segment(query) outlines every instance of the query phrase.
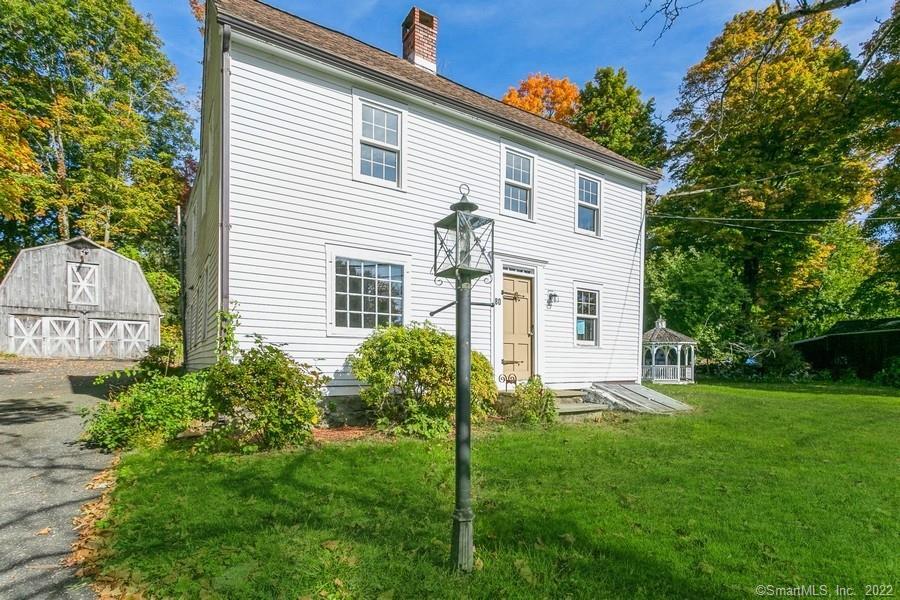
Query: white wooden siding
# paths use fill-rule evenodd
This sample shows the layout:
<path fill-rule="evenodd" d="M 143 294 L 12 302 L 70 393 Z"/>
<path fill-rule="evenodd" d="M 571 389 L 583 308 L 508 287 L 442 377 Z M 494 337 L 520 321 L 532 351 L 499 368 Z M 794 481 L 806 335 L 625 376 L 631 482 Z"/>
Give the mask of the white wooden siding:
<path fill-rule="evenodd" d="M 409 295 L 405 300 L 408 321 L 426 321 L 429 312 L 454 299 L 451 285 L 436 286 L 432 274 L 432 224 L 449 212 L 449 205 L 459 199 L 458 185 L 467 183 L 481 213 L 496 218 L 496 252 L 543 263 L 535 301 L 540 304 L 540 375 L 553 387 L 575 386 L 598 380 L 636 380 L 638 373 L 641 264 L 640 260 L 641 184 L 516 142 L 536 158 L 533 222 L 500 214 L 502 195 L 501 139 L 497 135 L 407 101 L 405 118 L 404 191 L 353 180 L 353 165 L 353 83 L 340 81 L 244 44 L 235 35 L 231 46 L 229 294 L 242 316 L 238 335 L 246 343 L 254 332 L 285 345 L 296 358 L 314 363 L 335 379 L 331 393 L 352 392 L 355 383 L 346 374 L 346 360 L 363 338 L 328 336 L 326 244 L 410 253 Z M 579 347 L 574 344 L 573 281 L 591 281 L 603 286 L 598 347 Z M 573 228 L 576 205 L 576 168 L 602 180 L 602 238 L 580 235 Z M 500 366 L 494 336 L 502 308 L 473 308 L 473 345 Z M 495 283 L 480 281 L 474 288 L 475 301 L 488 301 L 495 297 Z M 452 309 L 430 319 L 439 326 L 453 330 Z M 547 308 L 545 300 L 551 289 L 559 295 L 559 303 Z"/>
<path fill-rule="evenodd" d="M 191 369 L 201 368 L 211 364 L 215 361 L 216 335 L 210 335 L 217 330 L 216 312 L 220 310 L 221 298 L 219 271 L 221 164 L 223 154 L 222 111 L 229 99 L 222 97 L 222 76 L 223 62 L 221 26 L 212 25 L 206 43 L 204 63 L 203 95 L 201 105 L 201 128 L 203 132 L 200 153 L 200 169 L 190 197 L 186 213 L 187 242 L 185 264 L 185 307 L 183 328 L 187 343 L 186 365 Z M 210 10 L 214 10 L 214 3 L 210 3 Z M 207 23 L 216 23 L 212 17 Z"/>

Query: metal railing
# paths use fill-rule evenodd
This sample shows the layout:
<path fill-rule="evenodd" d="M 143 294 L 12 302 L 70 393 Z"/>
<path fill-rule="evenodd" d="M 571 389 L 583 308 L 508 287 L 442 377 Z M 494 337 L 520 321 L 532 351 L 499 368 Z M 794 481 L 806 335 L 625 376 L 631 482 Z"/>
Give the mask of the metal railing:
<path fill-rule="evenodd" d="M 642 378 L 656 382 L 668 382 L 693 381 L 694 377 L 694 368 L 691 366 L 665 365 L 643 365 Z"/>

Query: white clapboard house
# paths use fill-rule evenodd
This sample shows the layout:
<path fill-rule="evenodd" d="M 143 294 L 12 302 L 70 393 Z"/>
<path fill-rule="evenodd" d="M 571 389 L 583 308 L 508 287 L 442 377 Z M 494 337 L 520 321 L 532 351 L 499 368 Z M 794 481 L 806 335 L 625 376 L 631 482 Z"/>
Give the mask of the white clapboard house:
<path fill-rule="evenodd" d="M 187 364 L 194 369 L 212 363 L 217 339 L 216 312 L 235 303 L 240 316 L 238 338 L 249 345 L 252 333 L 281 344 L 297 359 L 315 364 L 333 378 L 330 394 L 351 394 L 359 388 L 347 371 L 347 358 L 378 324 L 425 322 L 453 331 L 453 310 L 429 318 L 429 313 L 453 300 L 452 285 L 438 285 L 433 274 L 433 226 L 460 197 L 460 184 L 467 184 L 481 214 L 495 219 L 495 276 L 478 282 L 473 291 L 474 302 L 501 301 L 495 308 L 475 306 L 472 319 L 473 346 L 491 359 L 497 377 L 514 372 L 519 380 L 536 373 L 554 388 L 576 388 L 592 382 L 638 382 L 641 372 L 644 189 L 660 175 L 604 148 L 565 127 L 507 105 L 447 79 L 436 72 L 438 19 L 414 7 L 401 25 L 403 53 L 400 57 L 254 0 L 212 0 L 207 2 L 200 169 L 185 218 Z"/>

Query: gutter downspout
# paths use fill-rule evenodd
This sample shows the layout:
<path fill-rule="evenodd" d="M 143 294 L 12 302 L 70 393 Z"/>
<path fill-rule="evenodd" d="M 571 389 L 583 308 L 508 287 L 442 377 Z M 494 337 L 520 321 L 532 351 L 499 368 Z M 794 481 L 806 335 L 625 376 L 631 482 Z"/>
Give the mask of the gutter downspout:
<path fill-rule="evenodd" d="M 220 300 L 220 310 L 225 311 L 230 310 L 229 256 L 230 246 L 230 89 L 230 58 L 231 26 L 224 23 L 222 34 L 223 41 L 222 56 L 222 74 L 221 133 L 222 137 L 221 146 L 219 217 L 219 264 Z M 222 334 L 220 322 L 219 338 Z"/>
<path fill-rule="evenodd" d="M 642 382 L 643 366 L 643 350 L 644 306 L 645 302 L 644 291 L 644 270 L 646 230 L 646 185 L 642 185 L 641 194 L 641 219 L 639 229 L 639 242 L 640 246 L 639 255 L 639 310 L 637 340 L 638 349 L 637 372 L 636 382 L 639 386 Z"/>

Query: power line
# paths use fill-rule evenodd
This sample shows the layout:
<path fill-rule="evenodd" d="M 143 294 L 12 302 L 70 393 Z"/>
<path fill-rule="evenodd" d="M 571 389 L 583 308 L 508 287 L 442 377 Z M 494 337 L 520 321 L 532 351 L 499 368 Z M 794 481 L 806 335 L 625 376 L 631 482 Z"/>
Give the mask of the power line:
<path fill-rule="evenodd" d="M 725 222 L 729 221 L 750 222 L 808 222 L 812 223 L 827 222 L 839 222 L 843 220 L 842 218 L 757 218 L 735 217 L 704 217 L 686 216 L 666 214 L 649 214 L 649 218 L 662 218 L 684 220 L 691 220 L 713 222 Z M 869 217 L 862 220 L 871 221 L 886 221 L 899 220 L 895 217 Z"/>
<path fill-rule="evenodd" d="M 746 225 L 741 225 L 732 223 L 728 223 L 714 220 L 707 220 L 700 218 L 693 218 L 699 222 L 703 222 L 716 225 L 723 227 L 727 227 L 739 229 L 753 230 L 766 232 L 791 234 L 795 235 L 804 236 L 819 237 L 820 234 L 811 232 L 807 232 L 769 228 L 765 228 Z"/>
<path fill-rule="evenodd" d="M 805 172 L 819 169 L 839 164 L 844 161 L 837 161 L 815 166 L 805 167 L 784 173 L 742 182 L 715 187 L 662 194 L 658 198 L 670 198 L 704 193 L 737 187 L 785 177 Z"/>

